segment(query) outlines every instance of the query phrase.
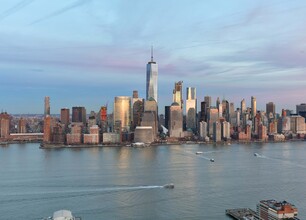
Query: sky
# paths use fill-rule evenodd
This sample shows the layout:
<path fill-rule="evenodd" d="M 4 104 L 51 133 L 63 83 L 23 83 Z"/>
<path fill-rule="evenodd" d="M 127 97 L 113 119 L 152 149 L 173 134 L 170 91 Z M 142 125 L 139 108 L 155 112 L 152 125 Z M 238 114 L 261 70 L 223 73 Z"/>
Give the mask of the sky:
<path fill-rule="evenodd" d="M 302 0 L 205 0 L 158 0 L 152 1 L 128 0 L 0 0 L 0 110 L 13 114 L 44 113 L 44 96 L 51 96 L 51 114 L 58 114 L 62 107 L 85 106 L 88 111 L 98 111 L 101 106 L 107 104 L 111 112 L 115 96 L 132 96 L 132 90 L 138 90 L 140 97 L 145 97 L 146 65 L 150 58 L 151 44 L 154 48 L 154 59 L 159 65 L 158 86 L 158 102 L 161 114 L 165 105 L 171 105 L 174 82 L 183 81 L 183 95 L 186 96 L 186 87 L 196 87 L 197 92 L 198 106 L 205 96 L 211 96 L 214 106 L 217 97 L 235 103 L 235 108 L 240 107 L 240 101 L 245 98 L 247 106 L 251 106 L 251 96 L 256 96 L 258 108 L 264 110 L 267 102 L 273 101 L 279 113 L 282 108 L 295 110 L 296 104 L 306 103 L 306 2 Z"/>

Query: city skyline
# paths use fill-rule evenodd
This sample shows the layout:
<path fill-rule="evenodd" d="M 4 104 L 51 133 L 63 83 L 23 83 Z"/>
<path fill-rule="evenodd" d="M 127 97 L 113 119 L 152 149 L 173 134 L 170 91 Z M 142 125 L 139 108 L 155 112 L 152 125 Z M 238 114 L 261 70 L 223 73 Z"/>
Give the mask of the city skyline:
<path fill-rule="evenodd" d="M 195 1 L 191 4 L 187 1 L 176 2 L 172 1 L 163 2 L 153 1 L 159 7 L 151 11 L 152 2 L 148 1 L 143 2 L 131 1 L 102 2 L 93 0 L 72 0 L 68 2 L 56 1 L 49 2 L 31 0 L 15 1 L 2 1 L 0 13 L 1 40 L 0 63 L 0 91 L 1 109 L 13 114 L 26 113 L 43 113 L 42 101 L 45 96 L 50 96 L 51 114 L 59 113 L 62 107 L 84 106 L 89 110 L 98 111 L 102 105 L 113 100 L 114 96 L 132 96 L 132 90 L 138 90 L 140 98 L 145 98 L 146 64 L 150 58 L 150 47 L 154 44 L 154 60 L 159 64 L 158 91 L 159 106 L 171 105 L 173 82 L 184 81 L 184 88 L 193 87 L 197 89 L 198 104 L 204 100 L 204 96 L 211 96 L 213 101 L 218 97 L 223 98 L 235 103 L 235 108 L 239 107 L 242 99 L 246 99 L 246 106 L 250 106 L 250 96 L 257 97 L 257 109 L 264 110 L 267 102 L 274 102 L 278 114 L 281 108 L 287 108 L 295 111 L 295 105 L 305 102 L 306 82 L 305 68 L 306 64 L 304 29 L 306 5 L 303 1 L 255 1 L 238 1 L 234 2 L 222 1 L 209 2 Z"/>

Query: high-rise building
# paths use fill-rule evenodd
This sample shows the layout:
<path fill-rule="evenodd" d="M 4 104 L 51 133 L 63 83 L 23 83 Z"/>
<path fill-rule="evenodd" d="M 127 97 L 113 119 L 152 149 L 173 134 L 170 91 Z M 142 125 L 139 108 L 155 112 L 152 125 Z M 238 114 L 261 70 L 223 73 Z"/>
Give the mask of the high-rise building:
<path fill-rule="evenodd" d="M 176 103 L 174 102 L 178 103 L 182 110 L 183 106 L 183 100 L 182 93 L 183 81 L 178 81 L 180 82 L 176 82 L 174 86 L 173 95 L 173 103 Z"/>
<path fill-rule="evenodd" d="M 200 121 L 199 124 L 199 135 L 202 140 L 203 140 L 208 136 L 207 129 L 207 122 L 204 121 Z"/>
<path fill-rule="evenodd" d="M 27 132 L 26 129 L 26 120 L 24 118 L 20 118 L 18 122 L 18 133 L 26 133 Z"/>
<path fill-rule="evenodd" d="M 150 99 L 148 98 L 153 98 L 157 103 L 158 101 L 158 66 L 156 62 L 154 61 L 153 60 L 153 48 L 151 48 L 151 61 L 149 61 L 147 65 L 146 85 L 146 100 Z"/>
<path fill-rule="evenodd" d="M 165 126 L 168 130 L 169 128 L 170 114 L 170 106 L 165 106 Z"/>
<path fill-rule="evenodd" d="M 158 116 L 157 109 L 158 109 L 156 101 L 152 98 L 149 98 L 151 99 L 145 101 L 144 107 L 144 111 L 141 123 L 141 126 L 151 126 L 153 130 L 153 134 L 155 138 L 158 132 Z"/>
<path fill-rule="evenodd" d="M 86 122 L 86 111 L 85 107 L 72 107 L 72 122 L 82 122 L 85 126 Z"/>
<path fill-rule="evenodd" d="M 206 107 L 209 108 L 211 107 L 211 97 L 210 96 L 206 96 L 205 95 L 204 100 L 206 103 Z"/>
<path fill-rule="evenodd" d="M 108 123 L 107 110 L 107 105 L 103 106 L 101 106 L 97 119 L 101 129 L 102 133 L 107 132 Z"/>
<path fill-rule="evenodd" d="M 182 109 L 180 105 L 176 102 L 175 102 L 171 105 L 170 109 L 170 113 L 169 130 L 169 136 L 172 137 L 178 138 L 183 136 L 183 118 Z"/>
<path fill-rule="evenodd" d="M 134 130 L 136 127 L 141 125 L 141 120 L 144 110 L 144 105 L 143 100 L 138 100 L 134 102 L 133 101 L 132 111 L 133 119 L 132 124 L 133 122 L 132 126 L 132 130 Z"/>
<path fill-rule="evenodd" d="M 256 101 L 256 97 L 252 96 L 251 99 L 251 115 L 252 119 L 256 116 L 257 110 Z"/>
<path fill-rule="evenodd" d="M 0 138 L 4 138 L 5 139 L 9 137 L 10 133 L 10 115 L 5 112 L 2 112 L 0 115 Z"/>
<path fill-rule="evenodd" d="M 114 111 L 113 116 L 114 126 L 116 122 L 117 121 L 121 121 L 121 125 L 122 131 L 130 131 L 131 121 L 131 98 L 127 96 L 116 96 L 114 100 Z"/>
<path fill-rule="evenodd" d="M 272 119 L 275 118 L 275 104 L 272 102 L 270 102 L 266 104 L 266 114 L 268 118 L 268 119 Z"/>
<path fill-rule="evenodd" d="M 207 123 L 207 109 L 208 111 L 207 103 L 205 101 L 201 102 L 200 120 L 199 118 L 200 121 L 206 121 Z"/>
<path fill-rule="evenodd" d="M 186 108 L 186 128 L 189 129 L 190 129 L 195 132 L 196 130 L 196 121 L 197 105 L 196 92 L 196 88 L 192 87 L 187 87 L 187 91 Z"/>
<path fill-rule="evenodd" d="M 216 102 L 216 107 L 218 108 L 220 104 L 220 98 L 218 96 Z"/>
<path fill-rule="evenodd" d="M 208 135 L 211 136 L 213 135 L 213 126 L 214 122 L 216 122 L 219 118 L 219 113 L 217 108 L 209 108 L 208 111 L 207 121 L 208 125 Z"/>
<path fill-rule="evenodd" d="M 298 213 L 298 209 L 292 204 L 289 203 L 285 201 L 281 202 L 277 202 L 276 200 L 263 200 L 258 204 L 257 205 L 257 213 L 259 217 L 263 220 L 274 220 L 289 219 L 293 219 L 291 220 L 297 219 L 296 217 Z"/>
<path fill-rule="evenodd" d="M 245 99 L 242 99 L 241 104 L 241 116 L 243 116 L 243 115 L 246 111 L 246 104 Z"/>
<path fill-rule="evenodd" d="M 51 122 L 52 119 L 50 115 L 46 115 L 44 119 L 44 135 L 43 139 L 44 143 L 50 143 L 52 141 L 52 137 Z"/>
<path fill-rule="evenodd" d="M 300 116 L 301 112 L 306 112 L 306 103 L 301 103 L 300 105 L 296 105 L 296 114 L 299 114 Z"/>
<path fill-rule="evenodd" d="M 221 124 L 221 129 L 222 127 L 221 134 L 222 138 L 225 140 L 231 139 L 230 138 L 230 123 L 226 121 L 223 121 Z"/>
<path fill-rule="evenodd" d="M 221 123 L 218 121 L 217 121 L 213 123 L 213 138 L 214 142 L 220 142 L 221 140 Z"/>
<path fill-rule="evenodd" d="M 67 128 L 70 122 L 70 110 L 67 108 L 62 108 L 61 110 L 60 117 L 61 123 L 65 125 L 66 129 Z"/>
<path fill-rule="evenodd" d="M 45 117 L 46 115 L 50 115 L 50 97 L 48 96 L 46 96 L 44 102 L 44 113 Z"/>

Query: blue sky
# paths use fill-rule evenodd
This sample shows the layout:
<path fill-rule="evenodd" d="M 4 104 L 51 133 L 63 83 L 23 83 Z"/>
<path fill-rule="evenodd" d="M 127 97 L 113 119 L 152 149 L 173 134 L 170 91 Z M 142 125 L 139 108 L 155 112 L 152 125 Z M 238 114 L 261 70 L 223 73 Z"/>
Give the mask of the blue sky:
<path fill-rule="evenodd" d="M 165 0 L 145 1 L 137 0 L 64 0 L 2 0 L 0 10 L 0 110 L 5 110 L 11 113 L 43 113 L 44 96 L 51 96 L 51 113 L 59 113 L 61 107 L 84 106 L 89 110 L 98 111 L 100 106 L 106 104 L 111 108 L 115 96 L 131 96 L 133 90 L 138 90 L 141 97 L 145 97 L 145 78 L 146 64 L 150 58 L 150 47 L 154 44 L 154 58 L 159 65 L 159 104 L 161 109 L 172 102 L 172 90 L 175 82 L 182 80 L 184 84 L 184 97 L 188 86 L 197 87 L 198 102 L 202 101 L 206 95 L 212 96 L 214 104 L 217 97 L 225 98 L 239 107 L 241 99 L 245 98 L 249 107 L 251 96 L 256 96 L 259 109 L 265 109 L 265 104 L 270 101 L 275 102 L 278 112 L 282 108 L 295 109 L 295 105 L 306 101 L 306 2 L 301 0 L 256 0 L 206 0 L 181 0 L 177 1 Z"/>

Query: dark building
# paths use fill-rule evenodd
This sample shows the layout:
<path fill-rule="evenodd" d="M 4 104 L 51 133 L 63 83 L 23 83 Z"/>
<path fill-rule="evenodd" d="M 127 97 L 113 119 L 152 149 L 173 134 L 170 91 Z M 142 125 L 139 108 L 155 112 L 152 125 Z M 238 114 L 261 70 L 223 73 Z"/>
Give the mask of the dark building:
<path fill-rule="evenodd" d="M 136 127 L 141 125 L 141 120 L 144 110 L 144 105 L 143 101 L 139 100 L 138 100 L 133 104 L 132 108 L 134 109 L 132 109 L 133 119 L 132 126 L 132 130 L 135 130 Z"/>
<path fill-rule="evenodd" d="M 208 107 L 206 102 L 204 100 L 202 103 L 201 101 L 201 106 L 200 117 L 200 121 L 206 121 L 207 123 L 207 107 Z"/>
<path fill-rule="evenodd" d="M 169 129 L 169 125 L 170 115 L 170 106 L 165 106 L 165 126 L 168 130 Z"/>
<path fill-rule="evenodd" d="M 272 102 L 270 102 L 266 104 L 266 114 L 268 118 L 268 119 L 272 119 L 275 118 L 275 104 Z"/>
<path fill-rule="evenodd" d="M 61 123 L 65 125 L 65 127 L 69 127 L 68 126 L 70 122 L 70 110 L 67 108 L 62 108 L 61 111 L 60 117 Z"/>
<path fill-rule="evenodd" d="M 85 126 L 86 122 L 86 111 L 85 107 L 72 107 L 72 122 L 82 122 Z"/>

